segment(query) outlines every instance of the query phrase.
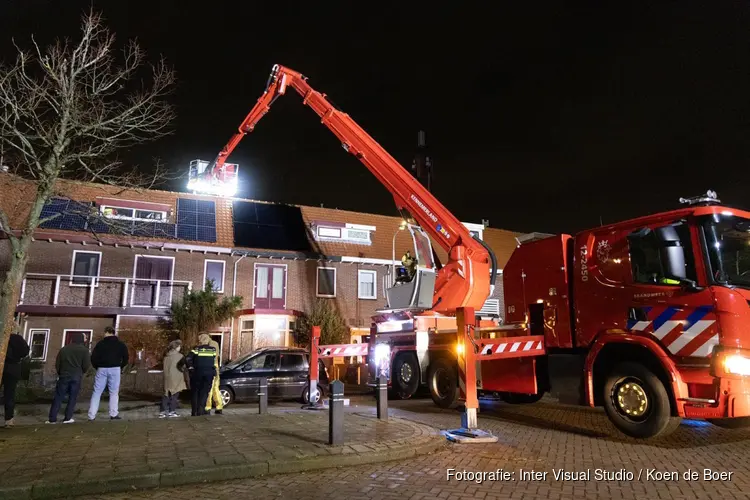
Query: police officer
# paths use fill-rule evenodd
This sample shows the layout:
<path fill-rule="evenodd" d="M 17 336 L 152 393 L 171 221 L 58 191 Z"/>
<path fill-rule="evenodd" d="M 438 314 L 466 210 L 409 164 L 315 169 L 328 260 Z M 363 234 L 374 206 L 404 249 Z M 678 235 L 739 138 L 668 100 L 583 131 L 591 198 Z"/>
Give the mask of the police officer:
<path fill-rule="evenodd" d="M 205 408 L 210 390 L 214 379 L 218 374 L 216 367 L 217 349 L 210 345 L 211 339 L 207 333 L 201 333 L 198 338 L 198 345 L 186 356 L 185 361 L 190 373 L 190 378 L 192 410 L 191 416 L 198 416 L 208 414 Z"/>

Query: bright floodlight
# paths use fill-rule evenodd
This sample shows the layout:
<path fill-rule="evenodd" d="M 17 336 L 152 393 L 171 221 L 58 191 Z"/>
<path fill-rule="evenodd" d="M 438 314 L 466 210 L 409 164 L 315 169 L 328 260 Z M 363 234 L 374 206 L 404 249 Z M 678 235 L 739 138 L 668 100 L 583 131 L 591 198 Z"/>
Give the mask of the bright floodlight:
<path fill-rule="evenodd" d="M 238 164 L 233 164 L 225 163 L 220 170 L 212 173 L 207 171 L 210 162 L 199 160 L 193 160 L 190 164 L 188 185 L 188 189 L 194 193 L 205 194 L 224 197 L 234 197 L 238 189 Z"/>

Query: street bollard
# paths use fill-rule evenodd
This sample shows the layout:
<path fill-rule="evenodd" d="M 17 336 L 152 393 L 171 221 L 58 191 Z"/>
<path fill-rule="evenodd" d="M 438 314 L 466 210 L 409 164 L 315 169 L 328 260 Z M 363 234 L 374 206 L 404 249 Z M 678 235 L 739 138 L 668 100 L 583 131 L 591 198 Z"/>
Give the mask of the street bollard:
<path fill-rule="evenodd" d="M 267 413 L 268 401 L 267 378 L 263 377 L 259 379 L 259 388 L 258 392 L 259 400 L 259 414 L 263 414 Z"/>
<path fill-rule="evenodd" d="M 329 445 L 342 445 L 344 440 L 344 386 L 341 381 L 335 380 L 330 385 L 329 416 Z"/>
<path fill-rule="evenodd" d="M 388 420 L 388 396 L 387 377 L 383 376 L 379 376 L 377 379 L 376 393 L 377 397 L 377 418 L 381 420 Z"/>

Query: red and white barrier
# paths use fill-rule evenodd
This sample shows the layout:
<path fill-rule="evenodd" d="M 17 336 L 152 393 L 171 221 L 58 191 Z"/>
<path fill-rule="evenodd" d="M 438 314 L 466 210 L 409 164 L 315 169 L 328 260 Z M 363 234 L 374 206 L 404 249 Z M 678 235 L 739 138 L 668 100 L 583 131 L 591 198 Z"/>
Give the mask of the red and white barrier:
<path fill-rule="evenodd" d="M 538 356 L 546 353 L 544 345 L 544 336 L 534 336 L 508 337 L 497 339 L 483 339 L 478 343 L 478 352 L 477 356 L 480 361 L 487 360 L 524 357 L 529 356 Z"/>
<path fill-rule="evenodd" d="M 344 357 L 367 356 L 369 347 L 369 344 L 349 344 L 319 345 L 320 335 L 320 327 L 314 325 L 312 332 L 310 346 L 309 381 L 309 393 L 311 401 L 310 405 L 315 406 L 315 402 L 313 402 L 314 396 L 317 390 L 317 383 L 319 376 L 319 359 L 328 359 L 338 357 Z"/>
<path fill-rule="evenodd" d="M 328 358 L 354 356 L 367 356 L 369 347 L 368 344 L 337 344 L 333 345 L 318 346 L 318 354 L 320 358 Z"/>

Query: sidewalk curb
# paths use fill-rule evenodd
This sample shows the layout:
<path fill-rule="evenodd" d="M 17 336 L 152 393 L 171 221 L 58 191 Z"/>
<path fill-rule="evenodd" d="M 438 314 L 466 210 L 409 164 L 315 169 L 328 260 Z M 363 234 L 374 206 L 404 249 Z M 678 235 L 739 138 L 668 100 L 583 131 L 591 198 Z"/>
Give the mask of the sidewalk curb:
<path fill-rule="evenodd" d="M 115 476 L 106 479 L 102 478 L 50 483 L 40 482 L 26 486 L 0 486 L 0 500 L 29 500 L 50 499 L 75 496 L 117 493 L 146 489 L 261 477 L 267 475 L 299 472 L 384 462 L 404 459 L 432 453 L 447 445 L 444 437 L 436 432 L 416 445 L 410 444 L 393 448 L 360 454 L 346 453 L 286 460 L 273 459 L 268 461 L 233 465 L 220 465 L 204 468 Z"/>

